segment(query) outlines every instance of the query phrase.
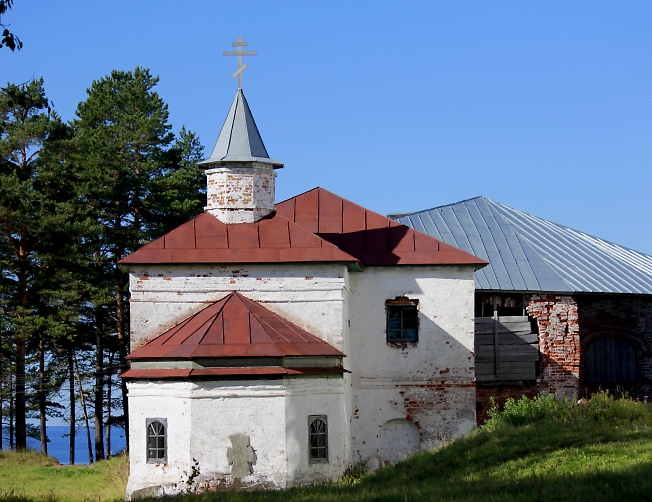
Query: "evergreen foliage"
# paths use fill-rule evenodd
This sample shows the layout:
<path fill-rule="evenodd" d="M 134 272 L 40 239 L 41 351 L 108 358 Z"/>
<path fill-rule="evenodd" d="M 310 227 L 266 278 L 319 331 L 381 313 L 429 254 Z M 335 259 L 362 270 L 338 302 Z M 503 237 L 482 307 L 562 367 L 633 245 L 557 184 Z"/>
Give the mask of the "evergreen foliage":
<path fill-rule="evenodd" d="M 125 274 L 117 264 L 121 258 L 201 212 L 205 203 L 204 174 L 197 166 L 203 150 L 195 134 L 182 128 L 177 138 L 171 131 L 167 106 L 153 89 L 159 80 L 146 69 L 137 68 L 132 72 L 115 71 L 90 85 L 86 100 L 78 105 L 75 120 L 65 125 L 47 101 L 42 78 L 23 85 L 8 84 L 0 93 L 0 331 L 1 410 L 8 415 L 4 432 L 18 449 L 25 448 L 28 432 L 25 420 L 31 413 L 40 418 L 41 426 L 35 430 L 40 436 L 43 452 L 47 452 L 46 416 L 68 416 L 74 437 L 79 413 L 95 421 L 94 452 L 89 435 L 89 454 L 96 459 L 105 458 L 110 450 L 106 424 L 127 426 L 126 399 L 119 399 L 124 411 L 115 414 L 117 377 L 128 352 L 128 293 Z M 60 396 L 65 381 L 68 393 L 68 407 L 63 407 Z M 71 464 L 75 457 L 71 438 Z M 93 392 L 88 390 L 92 378 Z"/>

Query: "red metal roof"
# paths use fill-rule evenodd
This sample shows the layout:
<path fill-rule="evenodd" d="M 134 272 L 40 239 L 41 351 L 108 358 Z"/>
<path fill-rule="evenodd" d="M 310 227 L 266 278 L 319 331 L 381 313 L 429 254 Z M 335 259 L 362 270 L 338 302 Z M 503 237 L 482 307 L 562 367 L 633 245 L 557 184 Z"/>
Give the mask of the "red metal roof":
<path fill-rule="evenodd" d="M 466 252 L 349 201 L 322 188 L 316 188 L 276 205 L 276 213 L 255 223 L 225 224 L 209 213 L 205 212 L 121 260 L 120 265 L 170 263 L 190 264 L 195 263 L 251 263 L 358 262 L 364 266 L 403 265 L 472 265 L 480 267 L 489 263 Z"/>
<path fill-rule="evenodd" d="M 270 263 L 311 262 L 357 262 L 356 258 L 344 252 L 336 246 L 283 217 L 278 213 L 254 223 L 224 224 L 208 212 L 204 212 L 195 218 L 141 248 L 120 261 L 120 265 L 170 263 Z"/>
<path fill-rule="evenodd" d="M 301 375 L 339 375 L 349 372 L 343 368 L 330 366 L 308 367 L 295 367 L 268 366 L 264 367 L 227 367 L 192 369 L 167 369 L 163 368 L 151 369 L 130 369 L 121 374 L 121 378 L 144 379 L 176 379 L 199 378 L 203 379 L 213 377 L 268 376 Z"/>
<path fill-rule="evenodd" d="M 344 357 L 343 353 L 331 346 L 321 339 L 309 333 L 267 309 L 260 304 L 234 291 L 221 300 L 206 307 L 127 356 L 131 360 L 189 359 L 227 357 L 272 357 L 295 356 L 329 356 Z"/>
<path fill-rule="evenodd" d="M 459 249 L 358 205 L 322 188 L 316 188 L 275 205 L 277 213 L 336 246 L 365 265 L 472 265 L 485 266 L 487 262 Z"/>

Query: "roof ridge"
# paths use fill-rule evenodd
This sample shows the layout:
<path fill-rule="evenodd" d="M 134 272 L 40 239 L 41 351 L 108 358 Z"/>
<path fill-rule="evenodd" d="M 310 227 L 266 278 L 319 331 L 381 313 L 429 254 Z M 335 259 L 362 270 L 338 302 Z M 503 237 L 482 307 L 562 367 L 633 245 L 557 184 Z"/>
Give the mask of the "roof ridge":
<path fill-rule="evenodd" d="M 455 205 L 467 202 L 474 200 L 480 199 L 491 200 L 481 195 L 479 196 L 473 197 L 466 199 L 453 203 L 436 206 L 417 211 L 409 212 L 394 213 L 390 213 L 390 215 L 395 216 L 399 218 L 411 216 L 421 213 L 438 209 Z M 388 218 L 391 216 L 387 216 Z"/>
<path fill-rule="evenodd" d="M 528 216 L 538 220 L 542 220 L 546 222 L 554 225 L 562 229 L 568 230 L 606 243 L 641 255 L 652 258 L 652 255 L 637 250 L 594 235 L 554 221 L 546 218 L 541 217 L 525 211 L 488 199 L 486 199 L 500 207 L 505 208 Z"/>
<path fill-rule="evenodd" d="M 284 320 L 286 324 L 290 325 L 294 334 L 299 338 L 303 338 L 297 331 L 306 331 L 303 330 L 291 321 L 268 309 L 261 304 L 237 292 L 235 292 L 240 298 L 244 300 L 243 303 L 250 302 L 256 306 L 264 309 L 276 317 L 278 317 Z M 267 332 L 267 328 L 271 330 L 281 338 L 285 339 L 287 343 L 295 343 L 282 334 L 281 333 L 248 307 L 250 314 L 254 316 L 261 326 Z M 327 342 L 320 338 L 307 332 L 311 336 L 315 338 L 320 342 L 325 343 L 330 346 Z"/>

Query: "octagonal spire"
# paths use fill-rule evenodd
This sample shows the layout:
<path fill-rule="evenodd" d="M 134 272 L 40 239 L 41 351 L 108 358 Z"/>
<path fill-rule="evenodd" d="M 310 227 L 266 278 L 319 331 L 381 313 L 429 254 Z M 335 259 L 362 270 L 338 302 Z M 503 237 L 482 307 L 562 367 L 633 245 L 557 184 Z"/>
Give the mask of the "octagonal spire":
<path fill-rule="evenodd" d="M 200 165 L 221 164 L 228 162 L 258 162 L 270 164 L 275 168 L 282 168 L 284 163 L 270 158 L 265 147 L 242 89 L 238 89 L 235 97 L 217 141 L 210 157 L 200 163 Z"/>

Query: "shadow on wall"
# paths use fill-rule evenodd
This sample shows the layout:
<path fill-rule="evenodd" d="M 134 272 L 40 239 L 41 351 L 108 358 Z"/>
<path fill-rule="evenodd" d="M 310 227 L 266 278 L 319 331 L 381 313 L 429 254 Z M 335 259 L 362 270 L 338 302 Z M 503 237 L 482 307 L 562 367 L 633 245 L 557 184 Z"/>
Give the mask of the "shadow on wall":
<path fill-rule="evenodd" d="M 354 401 L 354 412 L 352 424 L 354 459 L 370 458 L 374 462 L 393 462 L 418 449 L 433 449 L 447 441 L 461 436 L 476 427 L 475 408 L 475 392 L 472 351 L 431 319 L 420 316 L 419 343 L 387 343 L 384 330 L 379 330 L 374 339 L 383 355 L 382 364 L 376 364 L 354 369 L 354 379 L 360 378 Z M 373 373 L 364 374 L 364 368 Z"/>

